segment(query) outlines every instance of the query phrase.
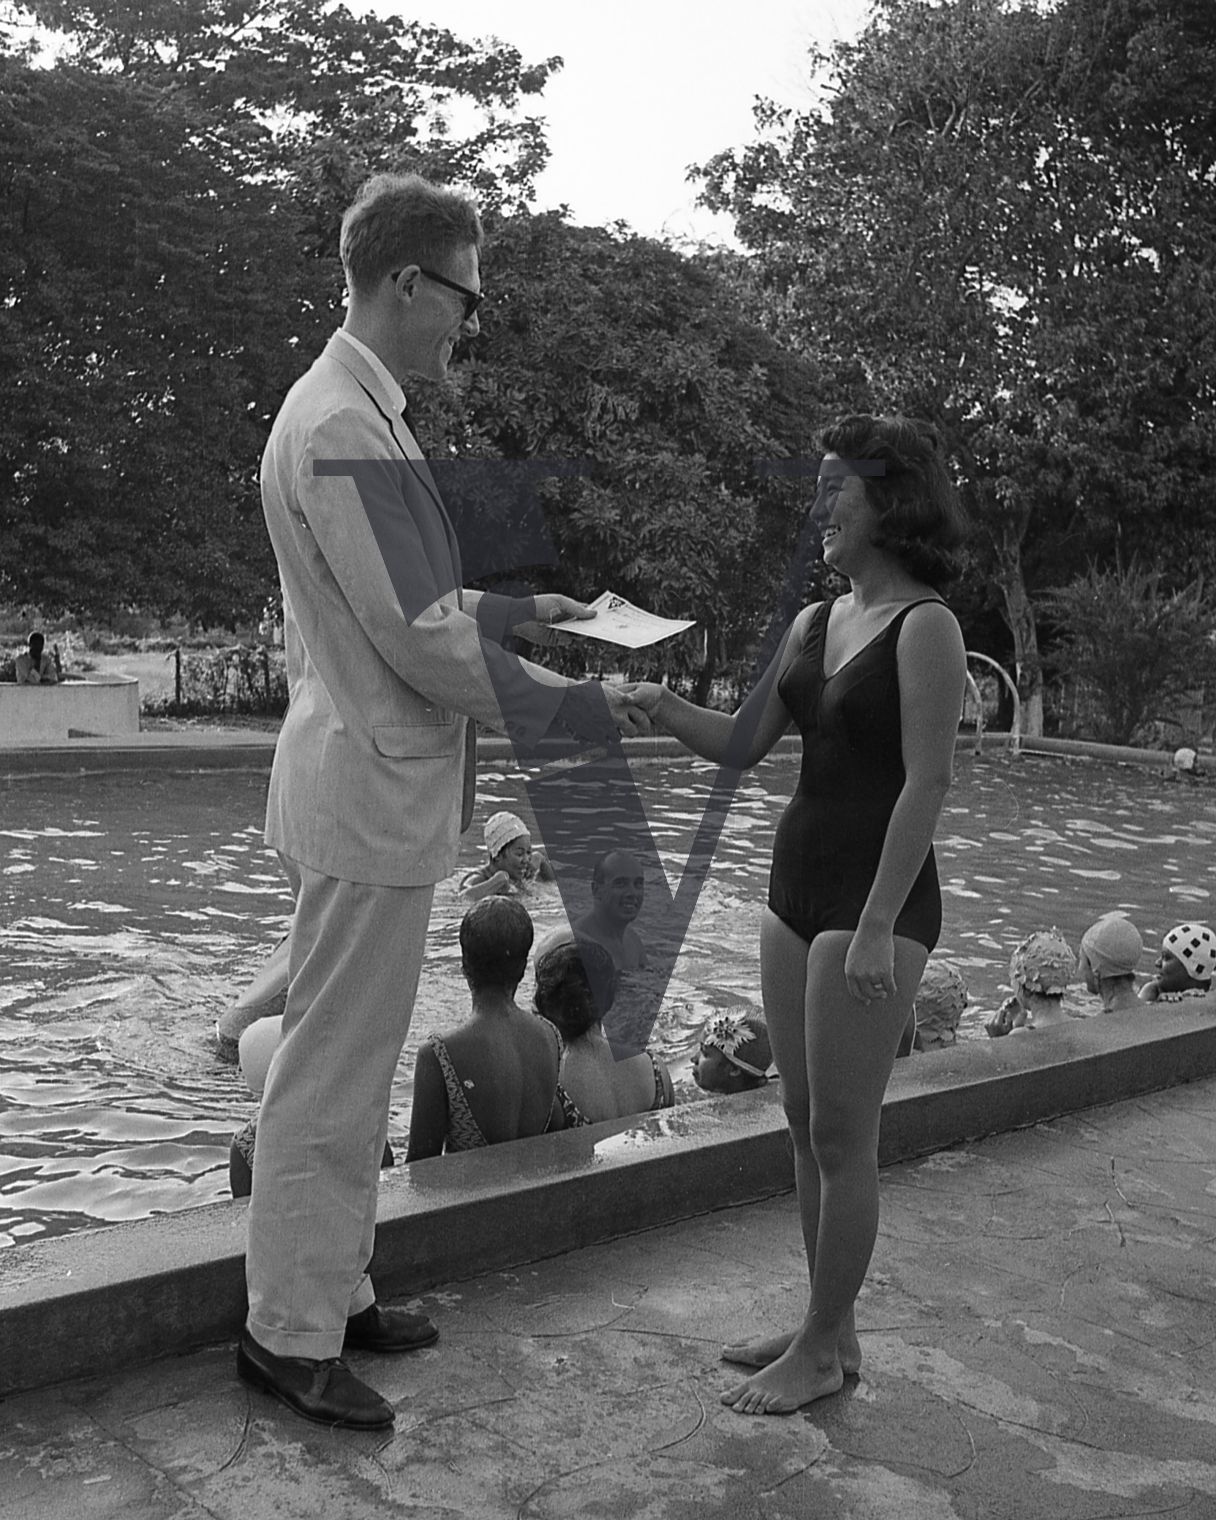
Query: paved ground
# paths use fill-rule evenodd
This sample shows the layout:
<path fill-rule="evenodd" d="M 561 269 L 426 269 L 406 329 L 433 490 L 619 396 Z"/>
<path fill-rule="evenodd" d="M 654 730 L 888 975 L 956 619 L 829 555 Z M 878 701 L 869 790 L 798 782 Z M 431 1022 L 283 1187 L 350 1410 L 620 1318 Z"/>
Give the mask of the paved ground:
<path fill-rule="evenodd" d="M 125 1520 L 360 1520 L 403 1515 L 423 1520 L 557 1520 L 561 1517 L 907 1520 L 1093 1520 L 1167 1514 L 1179 1520 L 1216 1518 L 1216 1231 L 1215 1079 L 960 1148 L 883 1172 L 883 1229 L 859 1313 L 865 1363 L 860 1381 L 791 1418 L 743 1418 L 720 1406 L 717 1393 L 732 1374 L 716 1358 L 719 1341 L 749 1327 L 782 1326 L 799 1313 L 801 1256 L 792 1198 L 719 1213 L 432 1293 L 421 1301 L 442 1325 L 439 1346 L 407 1358 L 352 1358 L 399 1410 L 393 1433 L 361 1436 L 315 1428 L 234 1381 L 231 1345 L 0 1403 L 0 1520 L 121 1516 Z"/>

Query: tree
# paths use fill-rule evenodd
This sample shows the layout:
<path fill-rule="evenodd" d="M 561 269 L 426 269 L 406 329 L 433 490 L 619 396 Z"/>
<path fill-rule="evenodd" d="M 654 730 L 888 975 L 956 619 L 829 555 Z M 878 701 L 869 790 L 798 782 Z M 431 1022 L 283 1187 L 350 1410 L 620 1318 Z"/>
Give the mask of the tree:
<path fill-rule="evenodd" d="M 259 509 L 256 470 L 270 422 L 288 386 L 340 319 L 341 271 L 336 258 L 339 217 L 359 181 L 373 168 L 411 168 L 472 182 L 495 205 L 526 200 L 545 153 L 540 124 L 520 109 L 560 60 L 526 68 L 513 48 L 462 42 L 438 27 L 360 19 L 316 0 L 272 0 L 265 5 L 217 0 L 149 0 L 143 4 L 47 0 L 30 8 L 40 21 L 65 31 L 66 57 L 52 68 L 32 68 L 25 57 L 0 58 L 0 367 L 10 405 L 0 422 L 0 456 L 14 485 L 0 510 L 0 597 L 102 617 L 125 605 L 226 623 L 257 614 L 273 584 L 273 565 Z M 456 133 L 450 120 L 471 105 L 477 118 L 470 134 Z"/>
<path fill-rule="evenodd" d="M 1179 713 L 1203 708 L 1205 694 L 1216 690 L 1216 610 L 1200 578 L 1171 593 L 1163 589 L 1161 574 L 1135 562 L 1106 571 L 1091 565 L 1086 575 L 1042 597 L 1045 610 L 1059 623 L 1056 656 L 1069 681 L 1096 699 L 1094 737 L 1123 745 L 1145 737 L 1151 725 L 1180 725 Z"/>
<path fill-rule="evenodd" d="M 776 602 L 811 491 L 805 482 L 762 471 L 766 462 L 814 457 L 816 429 L 826 420 L 818 369 L 791 356 L 749 319 L 713 261 L 698 261 L 626 230 L 571 227 L 553 214 L 493 219 L 483 261 L 483 326 L 469 362 L 458 367 L 454 392 L 420 397 L 421 427 L 429 452 L 490 459 L 575 461 L 582 472 L 546 488 L 549 529 L 561 559 L 562 589 L 589 596 L 609 588 L 669 616 L 696 619 L 699 629 L 630 662 L 632 670 L 690 680 L 700 701 L 720 675 L 745 679 Z"/>
<path fill-rule="evenodd" d="M 1183 550 L 1210 556 L 1212 511 L 1202 484 L 1216 450 L 1211 402 L 1216 340 L 1210 296 L 1216 211 L 1212 172 L 1216 135 L 1204 73 L 1216 59 L 1216 16 L 1197 0 L 1066 0 L 1051 9 L 996 0 L 879 0 L 874 21 L 857 41 L 811 58 L 821 77 L 821 98 L 807 113 L 758 108 L 758 142 L 720 155 L 703 170 L 706 203 L 734 213 L 739 234 L 786 309 L 787 329 L 806 350 L 838 357 L 842 388 L 862 364 L 871 406 L 925 414 L 943 429 L 959 461 L 965 499 L 981 532 L 975 567 L 1000 593 L 1030 733 L 1041 724 L 1042 678 L 1033 587 L 1062 581 L 1090 555 L 1147 546 L 1165 519 Z"/>
<path fill-rule="evenodd" d="M 195 122 L 154 91 L 79 69 L 31 70 L 0 59 L 0 279 L 7 298 L 0 308 L 0 372 L 9 404 L 0 423 L 0 452 L 13 485 L 0 512 L 0 561 L 6 598 L 99 615 L 129 603 L 221 621 L 261 601 L 273 571 L 255 489 L 268 400 L 258 387 L 287 384 L 292 326 L 301 308 L 283 297 L 284 288 L 306 295 L 304 280 L 282 280 L 283 222 L 263 189 L 226 178 L 194 138 Z"/>

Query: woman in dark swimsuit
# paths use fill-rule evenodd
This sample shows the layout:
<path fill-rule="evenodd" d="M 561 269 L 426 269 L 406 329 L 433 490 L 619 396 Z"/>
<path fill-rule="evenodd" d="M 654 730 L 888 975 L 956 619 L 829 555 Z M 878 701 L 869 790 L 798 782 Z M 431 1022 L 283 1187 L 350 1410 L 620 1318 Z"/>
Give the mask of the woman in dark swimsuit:
<path fill-rule="evenodd" d="M 949 783 L 965 678 L 965 653 L 958 625 L 937 592 L 951 577 L 965 522 L 930 429 L 901 418 L 848 417 L 827 431 L 812 520 L 822 533 L 824 562 L 851 582 L 851 592 L 798 613 L 773 664 L 743 707 L 733 717 L 694 707 L 665 688 L 638 686 L 634 697 L 669 731 L 707 759 L 750 767 L 767 754 L 792 721 L 804 736 L 799 785 L 778 827 L 760 950 L 763 1001 L 794 1148 L 798 1197 L 811 1283 L 808 1313 L 796 1330 L 724 1347 L 725 1358 L 760 1369 L 721 1396 L 743 1413 L 786 1413 L 838 1389 L 861 1362 L 853 1309 L 876 1239 L 878 1214 L 877 1145 L 883 1095 L 928 953 L 935 945 L 942 914 L 931 841 Z"/>

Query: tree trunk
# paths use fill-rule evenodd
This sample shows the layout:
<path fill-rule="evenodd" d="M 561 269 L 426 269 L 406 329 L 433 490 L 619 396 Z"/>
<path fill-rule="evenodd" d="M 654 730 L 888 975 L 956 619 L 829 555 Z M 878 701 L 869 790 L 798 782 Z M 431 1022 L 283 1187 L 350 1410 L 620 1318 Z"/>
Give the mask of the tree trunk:
<path fill-rule="evenodd" d="M 1014 640 L 1015 674 L 1021 705 L 1021 734 L 1028 737 L 1041 736 L 1043 731 L 1043 680 L 1034 611 L 1026 590 L 1019 551 L 1029 514 L 1019 512 L 1012 520 L 1007 520 L 994 535 L 997 566 L 996 577 L 1004 597 L 1006 618 Z"/>
<path fill-rule="evenodd" d="M 701 667 L 697 674 L 693 699 L 695 704 L 702 707 L 708 705 L 713 683 L 718 667 L 718 646 L 717 625 L 711 622 L 706 625 L 703 636 L 703 659 Z"/>

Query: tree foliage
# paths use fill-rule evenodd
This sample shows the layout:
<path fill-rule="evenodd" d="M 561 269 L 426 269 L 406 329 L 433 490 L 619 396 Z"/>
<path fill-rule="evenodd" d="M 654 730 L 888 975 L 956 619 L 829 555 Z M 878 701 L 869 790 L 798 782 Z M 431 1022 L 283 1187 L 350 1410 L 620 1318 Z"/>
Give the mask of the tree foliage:
<path fill-rule="evenodd" d="M 1062 588 L 1043 594 L 1043 607 L 1059 625 L 1055 653 L 1070 682 L 1093 700 L 1089 726 L 1095 737 L 1124 744 L 1149 737 L 1150 727 L 1158 726 L 1180 738 L 1189 726 L 1179 714 L 1198 715 L 1216 696 L 1216 607 L 1201 578 L 1170 592 L 1163 587 L 1161 573 L 1133 562 L 1103 570 L 1091 565 L 1086 574 Z"/>
<path fill-rule="evenodd" d="M 1213 288 L 1216 128 L 1208 79 L 1216 59 L 1216 15 L 1205 0 L 1062 0 L 1051 8 L 1002 0 L 878 0 L 873 22 L 857 40 L 811 60 L 822 90 L 815 108 L 801 113 L 760 106 L 755 143 L 718 156 L 703 171 L 707 204 L 734 213 L 739 235 L 757 258 L 794 341 L 837 366 L 842 389 L 854 389 L 860 364 L 871 406 L 924 414 L 942 427 L 959 460 L 966 499 L 978 526 L 976 583 L 998 588 L 1032 728 L 1042 686 L 1034 603 L 1040 587 L 1063 583 L 1089 556 L 1154 550 L 1164 522 L 1180 555 L 1210 564 L 1211 511 L 1204 482 L 1216 450 L 1212 408 L 1216 334 Z"/>
<path fill-rule="evenodd" d="M 66 52 L 53 67 L 33 67 L 13 41 L 0 65 L 0 376 L 10 403 L 0 421 L 0 458 L 13 485 L 0 510 L 0 598 L 104 617 L 127 604 L 219 623 L 256 615 L 274 579 L 258 498 L 257 467 L 267 430 L 285 391 L 340 319 L 341 271 L 336 259 L 339 215 L 370 169 L 409 168 L 474 184 L 494 206 L 525 200 L 545 153 L 539 123 L 521 110 L 559 60 L 528 67 L 511 47 L 463 43 L 441 28 L 356 17 L 318 1 L 149 0 L 143 4 L 49 0 L 32 7 L 41 22 L 63 29 Z M 472 132 L 457 132 L 454 120 L 472 114 Z"/>
<path fill-rule="evenodd" d="M 447 445 L 481 458 L 576 460 L 582 473 L 556 482 L 548 493 L 550 529 L 560 556 L 562 587 L 589 596 L 608 588 L 668 616 L 697 619 L 699 630 L 660 650 L 651 666 L 676 676 L 695 676 L 702 697 L 725 666 L 743 679 L 756 643 L 770 621 L 810 493 L 805 482 L 767 472 L 770 463 L 814 456 L 816 428 L 826 419 L 818 367 L 790 355 L 749 318 L 712 261 L 693 261 L 663 244 L 616 229 L 578 228 L 547 215 L 503 219 L 492 226 L 483 264 L 484 328 L 459 382 L 464 437 L 446 436 Z"/>

